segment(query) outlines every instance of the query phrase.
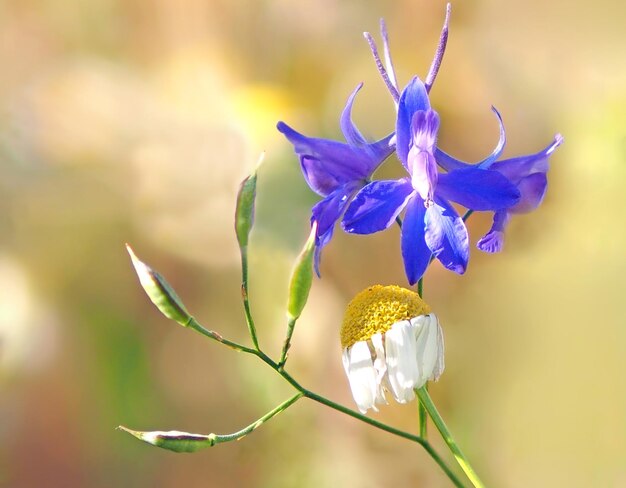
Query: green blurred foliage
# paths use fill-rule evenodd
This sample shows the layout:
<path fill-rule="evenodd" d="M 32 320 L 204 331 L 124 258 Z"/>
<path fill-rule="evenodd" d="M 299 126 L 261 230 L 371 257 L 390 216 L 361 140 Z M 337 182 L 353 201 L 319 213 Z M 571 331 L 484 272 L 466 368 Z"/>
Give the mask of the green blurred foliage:
<path fill-rule="evenodd" d="M 394 112 L 360 32 L 377 30 L 379 16 L 386 17 L 400 81 L 427 73 L 446 6 L 437 0 L 360 1 L 90 0 L 0 2 L 0 382 L 0 486 L 133 487 L 449 486 L 422 450 L 303 400 L 244 440 L 186 456 L 153 449 L 115 430 L 120 423 L 136 429 L 231 433 L 287 398 L 290 389 L 257 361 L 228 351 L 164 319 L 143 294 L 124 249 L 125 241 L 170 281 L 193 314 L 207 326 L 237 341 L 248 340 L 239 294 L 238 252 L 232 224 L 238 183 L 252 170 L 262 149 L 268 153 L 259 173 L 256 225 L 250 241 L 250 299 L 262 345 L 276 357 L 283 342 L 289 270 L 308 233 L 309 208 L 317 200 L 303 182 L 291 147 L 273 127 L 281 119 L 307 134 L 338 138 L 338 117 L 348 94 L 360 80 L 366 82 L 355 106 L 354 118 L 366 135 L 380 137 L 392 128 Z M 454 3 L 449 48 L 431 98 L 442 117 L 441 146 L 459 157 L 476 160 L 489 151 L 498 136 L 490 104 L 502 111 L 508 134 L 507 157 L 539 150 L 559 131 L 567 142 L 553 155 L 549 194 L 538 212 L 512 220 L 504 253 L 491 257 L 473 250 L 470 268 L 463 278 L 433 266 L 426 275 L 425 296 L 446 329 L 447 371 L 431 390 L 450 426 L 490 487 L 620 487 L 626 485 L 626 315 L 621 298 L 625 287 L 626 82 L 623 24 L 626 7 L 618 2 L 479 1 Z M 293 337 L 289 369 L 308 387 L 343 403 L 353 404 L 341 366 L 338 330 L 344 307 L 354 294 L 374 282 L 404 284 L 397 229 L 364 238 L 338 233 L 323 255 L 322 280 L 315 280 L 307 307 Z M 376 417 L 405 429 L 417 430 L 415 404 L 386 406 Z M 469 225 L 474 242 L 489 226 L 489 216 L 475 215 Z M 380 173 L 386 178 L 402 174 L 399 165 L 388 164 Z"/>

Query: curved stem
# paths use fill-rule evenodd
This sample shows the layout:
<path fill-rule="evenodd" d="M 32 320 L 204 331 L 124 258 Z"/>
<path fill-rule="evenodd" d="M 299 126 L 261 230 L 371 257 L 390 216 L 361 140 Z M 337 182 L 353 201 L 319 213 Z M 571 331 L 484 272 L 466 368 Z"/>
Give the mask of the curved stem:
<path fill-rule="evenodd" d="M 256 422 L 238 432 L 224 436 L 222 442 L 226 441 L 226 437 L 234 438 L 238 435 L 243 436 L 265 421 L 287 408 L 301 397 L 305 397 L 370 425 L 379 429 L 397 436 L 420 444 L 440 467 L 457 488 L 465 488 L 459 479 L 426 439 L 421 437 L 398 429 L 368 417 L 358 412 L 341 405 L 303 387 L 287 372 L 283 369 L 283 365 L 273 360 L 263 350 L 250 348 L 224 338 L 217 333 L 205 328 L 192 317 L 186 326 L 209 338 L 227 346 L 237 351 L 253 355 L 257 357 L 275 371 L 299 393 L 277 407 Z"/>
<path fill-rule="evenodd" d="M 463 484 L 434 449 L 428 441 L 420 437 L 395 428 L 375 420 L 348 408 L 334 402 L 326 398 L 305 389 L 303 389 L 304 396 L 333 409 L 387 432 L 420 444 L 440 467 L 456 487 L 460 488 L 464 488 Z"/>
<path fill-rule="evenodd" d="M 190 317 L 189 321 L 186 325 L 186 327 L 190 328 L 203 335 L 209 338 L 227 346 L 239 352 L 243 352 L 256 355 L 258 351 L 230 340 L 226 339 L 216 332 L 205 328 L 192 317 Z"/>
<path fill-rule="evenodd" d="M 484 485 L 454 440 L 445 423 L 436 408 L 426 388 L 422 387 L 416 391 L 420 401 L 424 406 L 452 453 L 462 469 L 475 488 L 484 488 Z"/>
<path fill-rule="evenodd" d="M 239 431 L 229 434 L 221 435 L 213 434 L 214 444 L 222 443 L 240 439 L 247 435 L 259 427 L 268 420 L 287 409 L 298 400 L 304 396 L 303 392 L 299 392 L 251 424 Z"/>

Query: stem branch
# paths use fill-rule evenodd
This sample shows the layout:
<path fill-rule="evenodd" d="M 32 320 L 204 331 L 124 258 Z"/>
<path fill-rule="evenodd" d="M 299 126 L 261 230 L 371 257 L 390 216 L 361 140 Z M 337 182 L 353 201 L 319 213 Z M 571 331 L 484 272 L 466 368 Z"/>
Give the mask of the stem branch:
<path fill-rule="evenodd" d="M 237 432 L 231 434 L 221 435 L 214 434 L 214 443 L 213 445 L 234 440 L 238 440 L 249 434 L 271 418 L 287 409 L 298 400 L 304 396 L 302 392 L 299 392 L 251 424 Z"/>
<path fill-rule="evenodd" d="M 248 256 L 246 246 L 241 248 L 242 281 L 241 290 L 245 316 L 250 336 L 255 349 L 259 351 L 259 345 L 254 322 L 251 312 L 250 307 L 248 293 Z"/>
<path fill-rule="evenodd" d="M 299 393 L 294 396 L 249 426 L 235 433 L 222 436 L 216 436 L 216 442 L 224 442 L 242 437 L 256 428 L 264 422 L 287 408 L 301 397 L 305 397 L 370 425 L 379 429 L 397 436 L 420 444 L 440 467 L 457 488 L 464 488 L 464 486 L 455 474 L 447 465 L 427 440 L 419 436 L 405 432 L 366 416 L 315 393 L 303 387 L 288 373 L 283 369 L 284 363 L 277 363 L 261 350 L 250 348 L 224 338 L 215 332 L 205 328 L 191 317 L 188 327 L 211 339 L 223 344 L 235 350 L 256 356 L 276 372 Z"/>

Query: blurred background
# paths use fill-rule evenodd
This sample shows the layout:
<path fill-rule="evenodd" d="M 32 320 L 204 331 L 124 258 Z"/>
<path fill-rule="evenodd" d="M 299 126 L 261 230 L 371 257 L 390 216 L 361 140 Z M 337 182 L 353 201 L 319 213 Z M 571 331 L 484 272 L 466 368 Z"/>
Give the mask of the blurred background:
<path fill-rule="evenodd" d="M 123 245 L 130 241 L 139 256 L 167 277 L 200 322 L 235 340 L 248 341 L 239 294 L 240 273 L 232 220 L 237 184 L 254 166 L 261 150 L 268 154 L 259 174 L 257 218 L 251 244 L 251 301 L 263 347 L 278 355 L 285 328 L 284 307 L 290 267 L 307 235 L 310 206 L 318 200 L 305 184 L 290 145 L 274 128 L 279 119 L 310 135 L 339 138 L 338 118 L 347 97 L 360 80 L 366 83 L 355 104 L 354 119 L 368 137 L 383 137 L 394 127 L 394 109 L 361 35 L 367 29 L 378 38 L 378 18 L 386 17 L 400 84 L 428 70 L 444 18 L 444 1 L 232 0 L 23 0 L 0 3 L 0 487 L 111 487 L 310 487 L 451 486 L 421 448 L 304 400 L 244 440 L 185 456 L 150 447 L 114 429 L 119 423 L 136 429 L 228 433 L 243 427 L 291 395 L 290 388 L 254 358 L 240 356 L 164 319 L 143 294 Z M 566 140 L 551 159 L 550 189 L 543 205 L 533 214 L 513 218 L 503 254 L 486 256 L 473 248 L 469 270 L 462 278 L 434 264 L 425 277 L 425 297 L 445 325 L 447 371 L 431 391 L 450 427 L 489 487 L 626 487 L 626 278 L 626 86 L 624 4 L 613 1 L 482 0 L 454 3 L 448 49 L 431 99 L 442 118 L 440 147 L 468 161 L 483 158 L 498 140 L 491 104 L 502 112 L 508 134 L 507 157 L 539 151 L 560 131 Z M 374 283 L 405 285 L 397 229 L 364 238 L 338 233 L 323 255 L 322 279 L 315 281 L 307 310 L 296 330 L 288 369 L 306 386 L 352 407 L 352 401 L 341 365 L 338 331 L 345 306 L 356 292 Z M 374 418 L 416 431 L 416 403 L 386 407 Z M 469 224 L 473 244 L 489 228 L 491 215 L 474 215 Z M 399 177 L 402 167 L 389 161 L 379 176 Z"/>

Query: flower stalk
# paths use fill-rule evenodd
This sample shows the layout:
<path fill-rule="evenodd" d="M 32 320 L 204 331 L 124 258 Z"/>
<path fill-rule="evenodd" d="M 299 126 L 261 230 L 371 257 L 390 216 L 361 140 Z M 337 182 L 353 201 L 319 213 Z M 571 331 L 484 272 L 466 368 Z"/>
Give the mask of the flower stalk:
<path fill-rule="evenodd" d="M 248 295 L 248 246 L 249 236 L 254 223 L 257 179 L 257 171 L 264 159 L 264 153 L 262 153 L 254 170 L 249 176 L 242 181 L 237 197 L 235 216 L 235 231 L 240 251 L 241 260 L 242 278 L 241 292 L 244 309 L 245 317 L 251 339 L 255 348 L 258 350 L 259 346 L 255 324 L 251 313 Z"/>
<path fill-rule="evenodd" d="M 421 405 L 425 408 L 451 452 L 464 472 L 475 488 L 486 488 L 482 482 L 453 438 L 450 432 L 434 404 L 425 386 L 416 390 Z"/>

